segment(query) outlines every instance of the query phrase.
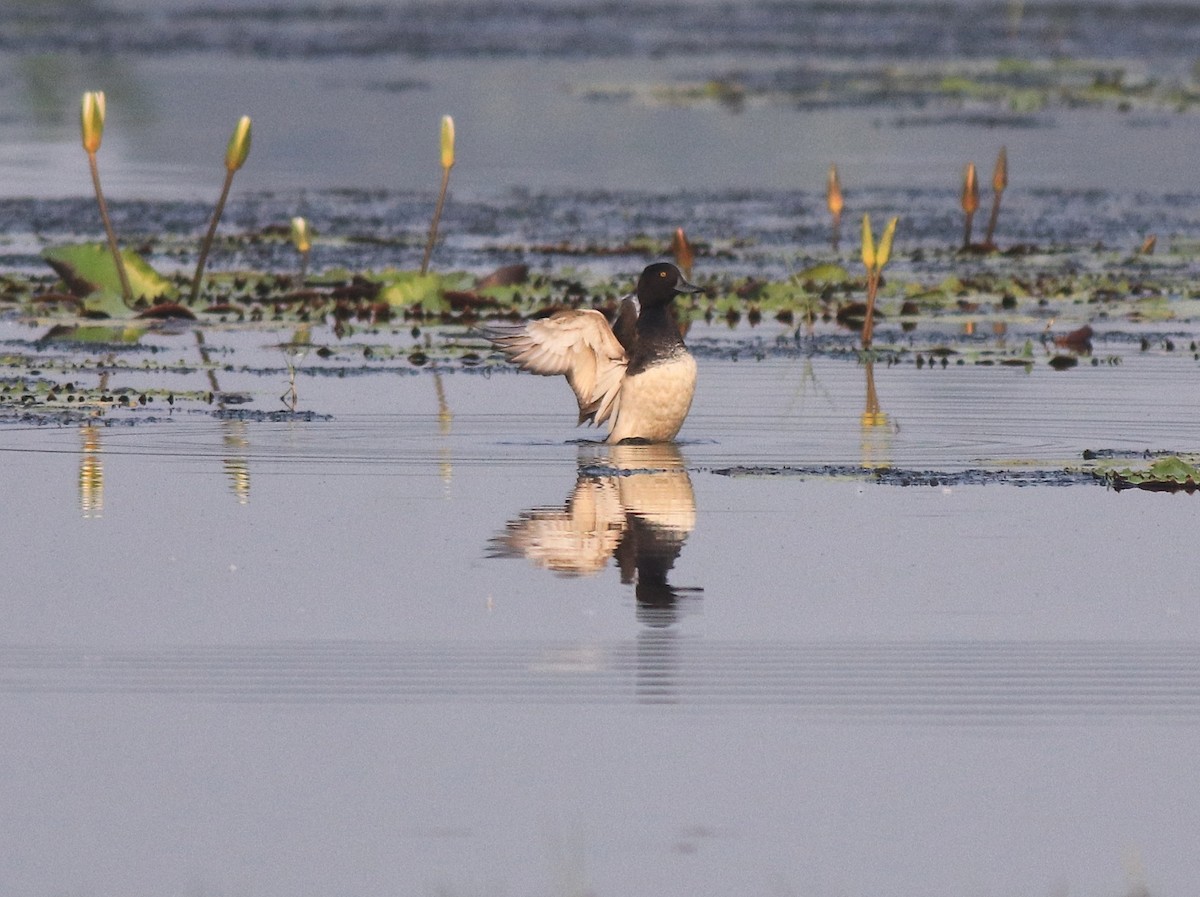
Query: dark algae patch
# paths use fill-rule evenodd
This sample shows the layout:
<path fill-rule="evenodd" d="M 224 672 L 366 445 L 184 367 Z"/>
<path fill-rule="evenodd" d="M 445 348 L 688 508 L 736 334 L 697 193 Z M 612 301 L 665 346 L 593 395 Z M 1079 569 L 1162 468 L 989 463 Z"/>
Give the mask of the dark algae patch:
<path fill-rule="evenodd" d="M 731 477 L 796 477 L 804 479 L 825 479 L 858 481 L 905 487 L 947 487 L 988 485 L 1029 486 L 1059 486 L 1096 485 L 1098 481 L 1094 473 L 1083 470 L 1042 470 L 972 469 L 957 471 L 920 470 L 891 467 L 869 467 L 838 465 L 792 466 L 765 466 L 743 465 L 723 468 L 714 468 L 708 471 L 716 475 Z"/>

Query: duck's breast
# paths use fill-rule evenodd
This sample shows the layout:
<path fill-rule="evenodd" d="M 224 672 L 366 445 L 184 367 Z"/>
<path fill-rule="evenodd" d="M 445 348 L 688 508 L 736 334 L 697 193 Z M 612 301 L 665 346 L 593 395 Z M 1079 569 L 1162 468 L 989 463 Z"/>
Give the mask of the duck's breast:
<path fill-rule="evenodd" d="M 610 443 L 632 438 L 658 442 L 672 440 L 680 430 L 689 411 L 695 391 L 697 368 L 694 358 L 685 350 L 644 367 L 632 374 L 627 374 L 621 386 L 617 416 L 609 437 Z"/>

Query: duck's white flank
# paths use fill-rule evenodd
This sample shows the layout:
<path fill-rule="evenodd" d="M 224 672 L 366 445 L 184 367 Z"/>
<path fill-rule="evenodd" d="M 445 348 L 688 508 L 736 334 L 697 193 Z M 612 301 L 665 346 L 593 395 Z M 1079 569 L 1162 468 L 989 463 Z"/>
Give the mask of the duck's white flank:
<path fill-rule="evenodd" d="M 697 377 L 697 366 L 694 358 L 685 351 L 681 351 L 632 375 L 627 375 L 621 385 L 614 421 L 607 441 L 615 443 L 631 437 L 656 442 L 670 441 L 676 436 L 688 415 L 694 394 Z"/>

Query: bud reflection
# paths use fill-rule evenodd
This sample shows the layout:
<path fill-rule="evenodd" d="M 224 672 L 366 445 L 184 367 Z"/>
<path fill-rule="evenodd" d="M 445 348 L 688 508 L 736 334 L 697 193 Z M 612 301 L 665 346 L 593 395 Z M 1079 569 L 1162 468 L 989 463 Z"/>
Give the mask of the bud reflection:
<path fill-rule="evenodd" d="M 701 589 L 681 589 L 670 584 L 668 575 L 696 523 L 695 499 L 689 475 L 675 445 L 640 445 L 588 446 L 598 454 L 583 458 L 575 486 L 564 507 L 534 508 L 524 512 L 507 524 L 505 531 L 493 540 L 492 557 L 524 557 L 539 566 L 565 576 L 594 575 L 615 558 L 622 583 L 634 585 L 639 621 L 652 626 L 668 626 L 677 620 L 680 599 Z"/>
<path fill-rule="evenodd" d="M 433 372 L 436 399 L 438 406 L 438 432 L 443 437 L 450 437 L 452 428 L 453 414 L 448 404 L 441 372 Z M 448 490 L 453 477 L 453 466 L 449 440 L 443 439 L 439 449 L 439 473 L 444 486 Z"/>
<path fill-rule="evenodd" d="M 868 361 L 864 364 L 866 375 L 866 398 L 864 410 L 860 418 L 861 440 L 861 463 L 865 469 L 880 469 L 892 466 L 891 447 L 892 427 L 888 416 L 881 408 L 874 379 L 873 362 Z"/>
<path fill-rule="evenodd" d="M 246 421 L 238 419 L 227 419 L 222 422 L 223 426 L 223 442 L 227 453 L 222 462 L 224 468 L 229 478 L 231 488 L 240 505 L 249 504 L 250 492 L 250 476 L 248 460 L 249 441 Z"/>
<path fill-rule="evenodd" d="M 81 450 L 79 481 L 80 505 L 83 518 L 101 518 L 103 514 L 103 499 L 104 481 L 101 455 L 100 428 L 91 424 L 80 426 Z"/>

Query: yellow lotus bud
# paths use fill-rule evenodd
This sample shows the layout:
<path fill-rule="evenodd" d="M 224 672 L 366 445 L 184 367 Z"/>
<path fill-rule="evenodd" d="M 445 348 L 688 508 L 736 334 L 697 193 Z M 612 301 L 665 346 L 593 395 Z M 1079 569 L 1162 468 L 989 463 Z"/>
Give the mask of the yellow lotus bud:
<path fill-rule="evenodd" d="M 448 169 L 455 164 L 455 136 L 454 123 L 451 116 L 447 115 L 442 117 L 441 130 L 441 163 L 443 168 Z"/>
<path fill-rule="evenodd" d="M 975 167 L 974 163 L 968 163 L 965 171 L 961 203 L 963 210 L 968 214 L 974 213 L 979 207 L 978 187 Z"/>
<path fill-rule="evenodd" d="M 251 149 L 251 120 L 249 116 L 242 116 L 236 126 L 228 144 L 225 161 L 225 165 L 228 171 L 233 172 L 239 170 L 244 164 Z"/>
<path fill-rule="evenodd" d="M 875 269 L 876 263 L 876 253 L 869 215 L 870 214 L 864 214 L 862 222 L 862 258 L 865 266 L 869 272 Z"/>
<path fill-rule="evenodd" d="M 291 222 L 291 238 L 297 251 L 303 254 L 311 251 L 311 239 L 309 226 L 307 220 L 302 217 L 294 217 Z"/>
<path fill-rule="evenodd" d="M 992 181 L 994 192 L 1001 193 L 1007 187 L 1008 179 L 1006 148 L 1002 146 L 998 155 Z"/>
<path fill-rule="evenodd" d="M 105 96 L 103 91 L 91 91 L 83 93 L 81 107 L 81 123 L 82 143 L 85 150 L 89 153 L 94 153 L 98 151 L 102 139 L 105 120 Z"/>
<path fill-rule="evenodd" d="M 886 265 L 890 257 L 894 236 L 898 221 L 898 217 L 892 217 L 886 226 L 881 238 L 878 248 L 876 262 L 879 270 L 882 270 Z"/>
<path fill-rule="evenodd" d="M 828 209 L 832 215 L 837 216 L 841 214 L 844 208 L 844 201 L 836 165 L 831 164 L 829 169 L 827 181 L 827 205 Z"/>

